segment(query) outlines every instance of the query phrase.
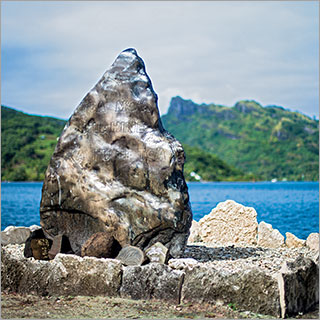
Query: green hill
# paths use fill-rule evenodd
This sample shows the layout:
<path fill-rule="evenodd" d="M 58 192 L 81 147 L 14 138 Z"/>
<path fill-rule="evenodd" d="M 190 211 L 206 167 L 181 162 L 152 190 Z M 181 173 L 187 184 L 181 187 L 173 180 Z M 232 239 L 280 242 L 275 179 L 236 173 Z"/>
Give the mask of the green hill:
<path fill-rule="evenodd" d="M 26 114 L 7 107 L 2 106 L 1 111 L 2 115 L 1 126 L 2 139 L 1 143 L 2 151 L 1 159 L 2 167 L 2 171 L 1 175 L 2 181 L 40 181 L 44 179 L 45 171 L 48 165 L 59 136 L 66 122 L 65 120 L 48 117 L 35 116 Z M 245 180 L 252 179 L 252 176 L 245 175 L 240 171 L 225 163 L 220 159 L 213 155 L 195 147 L 184 145 L 186 154 L 185 175 L 187 180 L 197 180 L 194 176 L 190 175 L 193 171 L 200 176 L 204 180 L 218 181 L 225 180 Z"/>
<path fill-rule="evenodd" d="M 274 178 L 292 180 L 319 180 L 318 169 L 319 155 L 319 137 L 318 132 L 319 122 L 297 112 L 292 112 L 281 107 L 275 106 L 263 107 L 255 101 L 240 101 L 233 107 L 212 104 L 208 105 L 204 104 L 199 105 L 189 100 L 185 100 L 179 97 L 174 97 L 171 101 L 168 113 L 162 117 L 163 126 L 185 145 L 196 146 L 207 152 L 214 154 L 230 165 L 239 168 L 244 172 L 258 176 L 260 180 L 269 180 Z"/>
<path fill-rule="evenodd" d="M 1 106 L 1 177 L 2 181 L 6 180 L 11 181 L 40 181 L 44 179 L 44 175 L 55 147 L 58 138 L 65 124 L 65 120 L 48 117 L 35 116 L 26 114 L 7 107 Z"/>

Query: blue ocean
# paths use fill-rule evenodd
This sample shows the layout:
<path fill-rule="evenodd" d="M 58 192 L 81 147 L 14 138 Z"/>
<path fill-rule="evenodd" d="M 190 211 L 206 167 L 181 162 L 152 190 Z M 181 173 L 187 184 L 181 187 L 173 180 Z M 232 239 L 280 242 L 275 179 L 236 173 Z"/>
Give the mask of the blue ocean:
<path fill-rule="evenodd" d="M 254 207 L 257 212 L 257 216 L 258 222 L 263 221 L 270 223 L 284 235 L 286 232 L 290 232 L 302 239 L 306 239 L 311 232 L 319 232 L 319 182 L 279 182 L 275 183 L 267 182 L 216 182 L 200 183 L 196 182 L 194 183 L 188 183 L 190 198 L 194 220 L 198 221 L 205 215 L 209 213 L 220 202 L 230 199 L 247 206 Z M 1 185 L 1 230 L 5 229 L 8 225 L 21 226 L 28 226 L 40 223 L 39 210 L 42 184 L 41 182 L 9 183 L 3 182 Z"/>

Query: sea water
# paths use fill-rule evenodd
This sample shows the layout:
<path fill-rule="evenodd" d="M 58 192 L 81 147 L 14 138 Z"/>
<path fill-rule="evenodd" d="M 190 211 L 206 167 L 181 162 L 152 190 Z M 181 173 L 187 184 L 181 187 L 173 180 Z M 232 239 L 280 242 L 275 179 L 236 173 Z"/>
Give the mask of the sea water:
<path fill-rule="evenodd" d="M 201 183 L 195 182 L 188 184 L 190 199 L 194 220 L 198 221 L 205 215 L 209 213 L 220 202 L 230 199 L 247 206 L 253 207 L 257 212 L 257 218 L 258 222 L 263 221 L 270 223 L 284 235 L 286 232 L 290 232 L 302 239 L 306 239 L 311 232 L 319 232 L 319 182 L 279 182 L 275 183 L 267 182 L 213 182 Z M 4 182 L 1 185 L 1 230 L 5 229 L 8 225 L 21 226 L 29 226 L 35 224 L 39 225 L 40 221 L 39 210 L 40 205 L 42 182 L 24 182 L 24 183 L 12 182 L 8 183 Z"/>

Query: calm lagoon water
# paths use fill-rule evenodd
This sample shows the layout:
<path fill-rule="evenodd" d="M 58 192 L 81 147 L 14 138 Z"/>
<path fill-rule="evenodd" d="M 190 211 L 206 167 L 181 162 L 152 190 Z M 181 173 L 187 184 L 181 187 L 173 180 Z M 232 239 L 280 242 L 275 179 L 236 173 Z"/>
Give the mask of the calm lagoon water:
<path fill-rule="evenodd" d="M 263 221 L 270 223 L 284 235 L 286 231 L 296 235 L 300 238 L 305 239 L 312 232 L 319 232 L 319 182 L 280 182 L 276 183 L 266 182 L 247 183 L 243 182 L 209 182 L 207 183 L 188 183 L 190 197 L 194 218 L 197 221 L 207 214 L 220 202 L 231 199 L 246 206 L 250 206 L 256 209 L 258 216 L 258 222 Z M 1 183 L 1 230 L 5 229 L 8 225 L 23 226 L 28 226 L 40 223 L 39 214 L 39 209 L 41 194 L 42 182 L 36 182 L 12 183 Z"/>

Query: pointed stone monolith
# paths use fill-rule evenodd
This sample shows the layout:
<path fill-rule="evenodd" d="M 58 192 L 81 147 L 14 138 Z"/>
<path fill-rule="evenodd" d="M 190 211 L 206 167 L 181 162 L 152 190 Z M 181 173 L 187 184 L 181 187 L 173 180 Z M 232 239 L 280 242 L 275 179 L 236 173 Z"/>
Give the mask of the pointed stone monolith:
<path fill-rule="evenodd" d="M 159 241 L 166 246 L 173 257 L 177 257 L 183 252 L 189 233 L 192 217 L 187 186 L 183 177 L 184 152 L 180 143 L 163 128 L 159 114 L 157 99 L 143 62 L 134 49 L 127 49 L 120 54 L 110 68 L 83 100 L 74 112 L 62 132 L 46 173 L 43 187 L 40 211 L 41 225 L 47 238 L 52 239 L 59 233 L 67 237 L 74 252 L 80 255 L 82 245 L 96 232 L 109 232 L 121 246 L 130 245 L 136 246 L 143 250 Z"/>

